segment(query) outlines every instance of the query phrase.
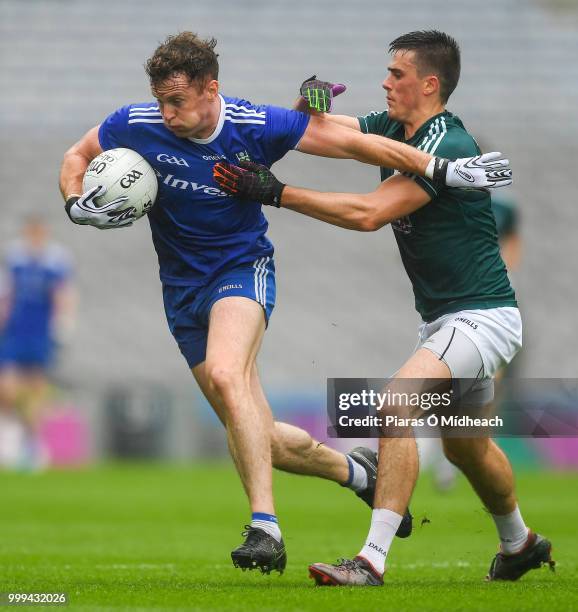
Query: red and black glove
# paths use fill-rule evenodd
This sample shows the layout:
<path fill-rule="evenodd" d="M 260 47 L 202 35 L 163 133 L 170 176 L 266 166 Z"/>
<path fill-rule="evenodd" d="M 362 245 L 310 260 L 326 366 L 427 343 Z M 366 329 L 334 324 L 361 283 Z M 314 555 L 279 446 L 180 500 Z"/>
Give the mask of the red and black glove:
<path fill-rule="evenodd" d="M 226 193 L 245 199 L 256 201 L 263 204 L 275 206 L 279 208 L 281 204 L 281 197 L 285 184 L 281 183 L 273 174 L 269 168 L 263 165 L 248 161 L 241 161 L 238 166 L 225 161 L 215 164 L 213 170 L 213 178 Z"/>

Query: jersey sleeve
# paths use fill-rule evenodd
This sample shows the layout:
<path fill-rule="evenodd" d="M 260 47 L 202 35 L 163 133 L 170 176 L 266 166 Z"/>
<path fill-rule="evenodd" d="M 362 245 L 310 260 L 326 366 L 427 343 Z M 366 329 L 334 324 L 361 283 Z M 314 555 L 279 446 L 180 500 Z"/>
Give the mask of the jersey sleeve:
<path fill-rule="evenodd" d="M 309 123 L 310 116 L 304 113 L 279 107 L 271 106 L 266 107 L 265 151 L 267 155 L 269 165 L 280 159 L 289 151 L 294 149 L 301 139 Z"/>
<path fill-rule="evenodd" d="M 364 116 L 357 117 L 362 133 L 371 134 L 384 135 L 388 128 L 390 122 L 387 111 L 374 111 Z"/>
<path fill-rule="evenodd" d="M 442 129 L 438 132 L 435 132 L 427 137 L 425 141 L 418 148 L 432 155 L 452 160 L 464 157 L 470 157 L 480 154 L 479 148 L 473 137 L 464 130 L 460 129 Z M 408 174 L 404 173 L 415 181 L 433 199 L 439 195 L 439 187 L 436 187 L 431 179 L 413 174 Z"/>
<path fill-rule="evenodd" d="M 124 106 L 111 114 L 104 120 L 100 126 L 98 134 L 100 144 L 103 150 L 107 150 L 119 147 L 123 147 L 132 148 L 129 136 L 128 124 L 129 106 Z"/>

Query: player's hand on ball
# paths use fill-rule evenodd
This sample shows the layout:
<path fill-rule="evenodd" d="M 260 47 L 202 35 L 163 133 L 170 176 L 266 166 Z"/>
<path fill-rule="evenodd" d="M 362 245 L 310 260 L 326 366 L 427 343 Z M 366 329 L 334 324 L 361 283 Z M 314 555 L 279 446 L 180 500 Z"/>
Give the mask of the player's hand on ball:
<path fill-rule="evenodd" d="M 252 162 L 242 161 L 238 166 L 225 162 L 218 162 L 213 169 L 214 179 L 225 192 L 238 197 L 255 201 L 268 205 L 280 207 L 281 195 L 285 185 L 279 181 L 266 166 Z"/>
<path fill-rule="evenodd" d="M 100 206 L 94 201 L 99 197 L 105 194 L 106 190 L 105 186 L 96 186 L 87 191 L 82 196 L 73 196 L 67 199 L 65 207 L 70 219 L 76 224 L 91 225 L 100 229 L 110 229 L 131 226 L 136 217 L 134 207 L 122 208 L 129 197 L 123 196 L 119 197 L 106 204 Z"/>
<path fill-rule="evenodd" d="M 337 84 L 325 81 L 318 80 L 315 74 L 304 81 L 300 88 L 300 95 L 307 103 L 310 109 L 323 113 L 330 113 L 332 108 L 333 98 L 344 92 L 347 87 L 343 84 Z"/>
<path fill-rule="evenodd" d="M 463 187 L 492 189 L 512 185 L 512 173 L 509 160 L 502 158 L 502 154 L 498 152 L 492 152 L 473 157 L 457 159 L 453 161 L 437 158 L 434 170 L 434 181 L 452 187 Z"/>

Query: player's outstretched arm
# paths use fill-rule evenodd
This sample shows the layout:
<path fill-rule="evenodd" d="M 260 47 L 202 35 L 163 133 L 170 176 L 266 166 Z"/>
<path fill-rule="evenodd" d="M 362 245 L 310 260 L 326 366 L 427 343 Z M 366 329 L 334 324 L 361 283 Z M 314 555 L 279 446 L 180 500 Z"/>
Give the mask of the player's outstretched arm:
<path fill-rule="evenodd" d="M 214 177 L 223 190 L 235 196 L 293 210 L 300 213 L 343 228 L 361 231 L 374 231 L 394 220 L 409 214 L 428 203 L 430 199 L 429 195 L 411 179 L 401 175 L 397 175 L 383 182 L 376 191 L 366 194 L 336 193 L 328 193 L 293 187 L 281 183 L 267 167 L 250 162 L 240 162 L 242 167 L 229 164 L 225 162 L 220 162 L 214 166 Z"/>
<path fill-rule="evenodd" d="M 297 147 L 302 152 L 326 157 L 354 159 L 369 164 L 391 168 L 428 177 L 440 186 L 476 188 L 496 188 L 511 184 L 511 171 L 508 159 L 501 159 L 500 153 L 490 153 L 469 158 L 463 158 L 452 161 L 432 156 L 408 145 L 383 137 L 371 134 L 363 134 L 317 117 L 312 116 L 305 132 Z"/>
<path fill-rule="evenodd" d="M 337 193 L 327 193 L 288 186 L 282 191 L 281 206 L 311 217 L 343 228 L 366 232 L 375 231 L 387 224 L 411 213 L 427 204 L 431 200 L 426 192 L 411 179 L 401 175 L 397 175 L 385 181 L 373 192 L 365 194 Z"/>
<path fill-rule="evenodd" d="M 306 130 L 297 147 L 299 151 L 314 155 L 333 158 L 352 159 L 378 166 L 386 167 L 423 175 L 432 157 L 414 148 L 390 139 L 373 135 L 366 135 L 333 123 L 321 118 L 312 116 Z"/>
<path fill-rule="evenodd" d="M 100 229 L 113 229 L 132 225 L 135 218 L 134 212 L 130 209 L 121 209 L 128 198 L 124 197 L 117 198 L 103 206 L 97 204 L 95 200 L 107 191 L 103 186 L 97 186 L 83 194 L 82 184 L 84 175 L 91 161 L 103 152 L 98 137 L 99 125 L 90 130 L 74 145 L 65 153 L 60 175 L 60 189 L 65 202 L 65 209 L 71 221 L 81 225 L 91 225 Z"/>
<path fill-rule="evenodd" d="M 382 136 L 365 134 L 366 141 L 352 140 L 353 148 L 347 147 L 348 143 L 342 137 L 337 144 L 343 144 L 346 149 L 334 154 L 331 127 L 327 127 L 328 133 L 325 142 L 319 134 L 323 125 L 328 126 L 335 124 L 361 132 L 359 121 L 355 117 L 329 115 L 332 109 L 333 98 L 347 90 L 345 85 L 319 80 L 314 74 L 301 84 L 299 97 L 294 106 L 296 110 L 308 113 L 317 119 L 309 127 L 305 134 L 319 140 L 317 143 L 302 139 L 297 149 L 322 156 L 351 158 L 367 163 L 392 168 L 425 176 L 431 179 L 439 186 L 482 188 L 493 189 L 511 184 L 511 172 L 508 159 L 501 159 L 501 153 L 492 153 L 453 161 L 424 154 L 415 155 L 406 145 L 385 138 L 386 145 Z M 374 139 L 374 146 L 362 146 L 368 139 Z M 316 144 L 322 147 L 315 149 Z"/>
<path fill-rule="evenodd" d="M 344 115 L 339 115 L 329 114 L 332 110 L 333 99 L 346 91 L 347 87 L 343 84 L 320 80 L 314 75 L 303 81 L 300 88 L 300 94 L 293 106 L 295 110 L 319 117 L 331 122 L 335 123 L 360 131 L 360 126 L 357 118 Z"/>
<path fill-rule="evenodd" d="M 344 115 L 338 115 L 323 113 L 317 111 L 310 108 L 305 100 L 300 96 L 293 105 L 293 109 L 320 118 L 321 120 L 340 125 L 360 132 L 361 130 L 358 119 L 355 117 Z"/>

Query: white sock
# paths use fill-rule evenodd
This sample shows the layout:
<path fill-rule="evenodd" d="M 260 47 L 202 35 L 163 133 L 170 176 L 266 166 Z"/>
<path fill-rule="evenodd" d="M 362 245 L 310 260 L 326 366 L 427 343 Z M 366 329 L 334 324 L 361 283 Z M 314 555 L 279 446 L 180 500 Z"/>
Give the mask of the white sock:
<path fill-rule="evenodd" d="M 276 515 L 259 512 L 253 512 L 251 518 L 251 527 L 258 528 L 264 531 L 273 537 L 279 542 L 280 542 L 282 538 Z"/>
<path fill-rule="evenodd" d="M 505 554 L 514 554 L 520 551 L 526 543 L 529 531 L 524 522 L 518 506 L 517 505 L 514 511 L 506 515 L 496 515 L 492 514 L 492 516 L 497 528 L 501 544 L 501 551 Z"/>
<path fill-rule="evenodd" d="M 353 458 L 348 455 L 346 455 L 349 467 L 349 476 L 348 480 L 344 485 L 356 492 L 362 491 L 367 488 L 368 484 L 367 472 L 363 466 L 356 462 Z"/>
<path fill-rule="evenodd" d="M 368 560 L 379 574 L 383 574 L 385 570 L 385 560 L 396 532 L 402 520 L 402 516 L 388 509 L 374 509 L 372 515 L 371 526 L 364 546 L 358 555 Z"/>

